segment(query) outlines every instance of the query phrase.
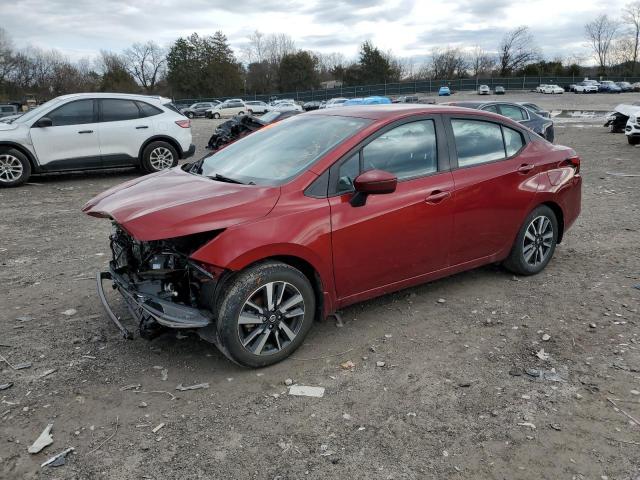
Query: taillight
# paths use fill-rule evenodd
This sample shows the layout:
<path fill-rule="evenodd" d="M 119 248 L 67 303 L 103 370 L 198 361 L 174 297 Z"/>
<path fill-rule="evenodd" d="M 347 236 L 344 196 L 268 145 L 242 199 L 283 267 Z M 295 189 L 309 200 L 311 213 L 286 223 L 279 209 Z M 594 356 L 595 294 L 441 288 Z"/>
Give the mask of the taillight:
<path fill-rule="evenodd" d="M 572 166 L 575 170 L 576 174 L 580 172 L 580 165 L 581 161 L 579 156 L 576 155 L 565 159 L 564 164 Z"/>
<path fill-rule="evenodd" d="M 191 126 L 191 121 L 188 119 L 184 119 L 186 120 L 181 120 L 175 121 L 176 124 L 182 128 L 190 128 Z"/>

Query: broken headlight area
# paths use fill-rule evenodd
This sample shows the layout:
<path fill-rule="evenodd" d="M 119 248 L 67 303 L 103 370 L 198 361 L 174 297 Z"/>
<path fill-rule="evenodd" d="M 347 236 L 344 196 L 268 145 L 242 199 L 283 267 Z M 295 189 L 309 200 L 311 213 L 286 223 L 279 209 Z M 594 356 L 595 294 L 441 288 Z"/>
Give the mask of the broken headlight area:
<path fill-rule="evenodd" d="M 112 255 L 108 271 L 98 275 L 98 289 L 101 300 L 110 317 L 126 337 L 132 336 L 113 312 L 106 299 L 102 285 L 103 279 L 112 279 L 113 288 L 120 292 L 130 313 L 139 323 L 140 335 L 145 338 L 154 338 L 165 328 L 193 329 L 206 327 L 214 322 L 210 312 L 216 286 L 222 271 L 191 260 L 189 255 L 216 236 L 218 232 L 208 232 L 165 240 L 142 242 L 135 239 L 115 223 L 110 239 Z"/>

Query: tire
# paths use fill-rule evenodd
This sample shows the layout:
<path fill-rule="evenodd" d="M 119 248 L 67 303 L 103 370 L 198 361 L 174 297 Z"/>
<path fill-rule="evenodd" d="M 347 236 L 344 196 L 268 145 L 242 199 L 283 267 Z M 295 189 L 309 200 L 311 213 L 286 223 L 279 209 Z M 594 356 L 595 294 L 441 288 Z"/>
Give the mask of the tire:
<path fill-rule="evenodd" d="M 238 112 L 239 117 L 240 116 L 244 115 L 244 111 L 239 111 L 241 112 Z"/>
<path fill-rule="evenodd" d="M 0 149 L 0 187 L 16 187 L 25 183 L 29 178 L 31 174 L 31 165 L 28 159 L 20 150 L 10 149 Z"/>
<path fill-rule="evenodd" d="M 219 119 L 221 118 L 220 113 L 219 113 L 215 112 L 217 113 L 213 113 L 212 118 L 215 119 Z"/>
<path fill-rule="evenodd" d="M 148 173 L 155 173 L 170 168 L 175 167 L 178 163 L 179 156 L 175 148 L 170 144 L 164 141 L 154 141 L 147 146 L 143 151 L 141 165 L 143 170 Z"/>
<path fill-rule="evenodd" d="M 636 145 L 640 144 L 640 137 L 628 136 L 627 137 L 628 143 L 631 145 Z"/>
<path fill-rule="evenodd" d="M 186 112 L 185 115 L 187 118 L 192 119 L 194 118 L 194 113 L 192 112 Z"/>
<path fill-rule="evenodd" d="M 533 275 L 542 271 L 550 261 L 554 253 L 558 236 L 558 222 L 555 214 L 547 205 L 539 205 L 528 215 L 519 231 L 509 256 L 504 262 L 504 266 L 513 273 L 520 275 Z M 538 231 L 542 228 L 542 232 Z"/>
<path fill-rule="evenodd" d="M 251 267 L 239 273 L 225 290 L 219 309 L 217 325 L 218 346 L 224 355 L 237 364 L 247 367 L 258 368 L 276 363 L 286 358 L 300 346 L 313 324 L 315 313 L 315 296 L 313 288 L 304 274 L 290 265 L 278 262 L 264 262 Z M 273 285 L 272 298 L 277 301 L 283 284 L 285 288 L 279 304 L 274 302 L 275 306 L 268 312 L 265 308 L 268 284 Z M 276 306 L 285 306 L 289 302 L 294 302 L 301 297 L 301 302 L 294 303 L 285 312 L 290 313 L 303 312 L 287 320 Z M 246 323 L 239 324 L 241 312 Z M 254 305 L 249 305 L 250 300 Z"/>
<path fill-rule="evenodd" d="M 254 112 L 253 111 L 249 109 L 248 112 L 249 115 L 253 115 Z"/>

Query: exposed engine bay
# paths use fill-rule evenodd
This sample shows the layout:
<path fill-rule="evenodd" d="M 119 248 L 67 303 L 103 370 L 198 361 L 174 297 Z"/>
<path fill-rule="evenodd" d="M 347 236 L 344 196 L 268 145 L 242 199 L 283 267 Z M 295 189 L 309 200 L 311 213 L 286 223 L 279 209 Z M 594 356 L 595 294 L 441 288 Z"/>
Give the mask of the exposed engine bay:
<path fill-rule="evenodd" d="M 211 307 L 220 272 L 209 271 L 206 267 L 190 259 L 189 255 L 214 237 L 217 232 L 209 232 L 164 240 L 145 242 L 137 241 L 114 222 L 113 231 L 109 238 L 113 257 L 109 265 L 109 271 L 100 273 L 98 280 L 98 288 L 101 299 L 109 315 L 125 337 L 132 338 L 130 332 L 124 327 L 107 302 L 102 286 L 103 279 L 112 279 L 114 288 L 121 293 L 130 313 L 139 323 L 140 336 L 150 339 L 161 333 L 165 327 L 186 329 L 193 328 L 203 328 L 213 323 L 212 311 Z"/>

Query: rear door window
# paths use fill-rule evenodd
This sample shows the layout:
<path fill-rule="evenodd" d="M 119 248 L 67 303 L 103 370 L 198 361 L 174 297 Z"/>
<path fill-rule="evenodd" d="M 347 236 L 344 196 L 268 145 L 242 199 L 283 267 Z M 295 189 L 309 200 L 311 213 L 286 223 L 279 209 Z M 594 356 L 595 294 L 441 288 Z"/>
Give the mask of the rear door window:
<path fill-rule="evenodd" d="M 135 102 L 131 100 L 117 99 L 106 99 L 101 100 L 102 106 L 102 122 L 123 121 L 140 118 L 140 112 Z"/>
<path fill-rule="evenodd" d="M 162 110 L 149 104 L 145 102 L 136 102 L 138 107 L 140 111 L 140 116 L 143 117 L 148 117 L 156 115 L 162 113 Z"/>
<path fill-rule="evenodd" d="M 513 120 L 518 121 L 527 120 L 528 116 L 523 108 L 511 105 L 500 105 L 501 114 Z"/>
<path fill-rule="evenodd" d="M 483 121 L 462 119 L 452 119 L 451 124 L 455 141 L 459 167 L 465 167 L 503 159 L 506 158 L 505 149 L 500 124 Z"/>
<path fill-rule="evenodd" d="M 508 158 L 516 154 L 525 144 L 523 137 L 521 133 L 515 130 L 508 127 L 502 126 L 503 131 L 506 154 Z"/>

